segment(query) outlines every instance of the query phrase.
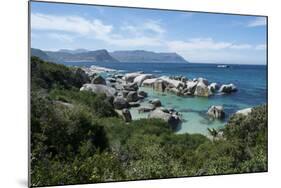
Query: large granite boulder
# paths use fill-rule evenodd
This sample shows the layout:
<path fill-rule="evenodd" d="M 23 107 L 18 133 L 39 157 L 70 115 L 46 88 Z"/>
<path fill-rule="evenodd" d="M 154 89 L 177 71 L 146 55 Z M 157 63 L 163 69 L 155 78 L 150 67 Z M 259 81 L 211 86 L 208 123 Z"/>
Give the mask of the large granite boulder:
<path fill-rule="evenodd" d="M 223 119 L 225 116 L 225 114 L 223 106 L 214 106 L 214 105 L 210 107 L 207 112 L 208 116 L 214 119 Z"/>
<path fill-rule="evenodd" d="M 213 93 L 216 92 L 219 88 L 218 84 L 216 83 L 212 83 L 208 86 L 209 90 Z"/>
<path fill-rule="evenodd" d="M 166 88 L 167 93 L 168 92 L 176 95 L 179 96 L 181 95 L 181 91 L 178 89 L 173 87 L 170 87 Z"/>
<path fill-rule="evenodd" d="M 130 73 L 125 74 L 123 78 L 126 82 L 133 82 L 136 77 L 142 75 L 143 73 L 141 70 L 140 72 L 136 72 Z"/>
<path fill-rule="evenodd" d="M 106 85 L 106 81 L 102 76 L 98 75 L 94 77 L 91 82 L 93 84 L 99 84 Z"/>
<path fill-rule="evenodd" d="M 138 93 L 135 91 L 131 91 L 127 94 L 127 98 L 126 96 L 128 102 L 135 102 L 139 100 Z"/>
<path fill-rule="evenodd" d="M 88 91 L 92 91 L 93 93 L 100 94 L 106 94 L 106 96 L 111 97 L 109 96 L 114 96 L 116 94 L 116 90 L 113 88 L 105 85 L 99 84 L 84 84 L 80 89 L 80 91 L 84 91 L 84 90 Z"/>
<path fill-rule="evenodd" d="M 163 76 L 161 77 L 160 78 L 160 79 L 168 83 L 169 86 L 170 84 L 170 87 L 178 88 L 184 85 L 185 84 L 181 81 L 168 78 L 170 77 Z"/>
<path fill-rule="evenodd" d="M 203 97 L 207 97 L 211 95 L 212 94 L 209 89 L 207 85 L 206 85 L 204 81 L 199 81 L 197 85 L 196 84 L 196 88 L 194 94 L 194 95 Z"/>
<path fill-rule="evenodd" d="M 167 87 L 167 82 L 166 82 L 163 80 L 160 79 L 156 80 L 153 84 L 153 89 L 160 92 L 164 92 L 166 87 Z"/>
<path fill-rule="evenodd" d="M 175 130 L 181 122 L 181 120 L 179 116 L 175 114 L 166 113 L 160 109 L 158 109 L 158 108 L 154 110 L 149 113 L 148 118 L 154 118 L 161 119 L 168 123 L 172 128 L 173 129 Z"/>
<path fill-rule="evenodd" d="M 129 122 L 132 121 L 132 117 L 130 111 L 126 108 L 122 110 L 122 115 L 125 122 Z"/>
<path fill-rule="evenodd" d="M 209 85 L 209 83 L 207 79 L 201 77 L 197 79 L 198 82 L 202 82 L 206 85 Z"/>
<path fill-rule="evenodd" d="M 119 97 L 115 97 L 113 101 L 113 105 L 115 109 L 122 109 L 127 108 L 129 107 L 129 103 L 128 102 L 125 98 L 118 96 Z"/>
<path fill-rule="evenodd" d="M 137 91 L 139 87 L 138 87 L 137 83 L 131 83 L 123 85 L 123 89 L 127 90 L 128 91 Z"/>
<path fill-rule="evenodd" d="M 154 83 L 158 80 L 160 79 L 158 78 L 150 78 L 152 79 L 147 79 L 142 82 L 142 86 L 145 87 L 153 87 Z"/>
<path fill-rule="evenodd" d="M 136 77 L 135 77 L 133 82 L 137 84 L 139 86 L 141 86 L 144 80 L 148 79 L 155 78 L 155 76 L 151 74 L 142 74 L 140 75 Z"/>
<path fill-rule="evenodd" d="M 198 83 L 197 81 L 187 81 L 186 83 L 186 87 L 183 92 L 185 96 L 186 95 L 193 95 L 195 91 L 196 87 Z"/>
<path fill-rule="evenodd" d="M 237 87 L 233 84 L 225 84 L 220 87 L 219 92 L 225 93 L 229 93 L 236 92 L 237 91 Z"/>

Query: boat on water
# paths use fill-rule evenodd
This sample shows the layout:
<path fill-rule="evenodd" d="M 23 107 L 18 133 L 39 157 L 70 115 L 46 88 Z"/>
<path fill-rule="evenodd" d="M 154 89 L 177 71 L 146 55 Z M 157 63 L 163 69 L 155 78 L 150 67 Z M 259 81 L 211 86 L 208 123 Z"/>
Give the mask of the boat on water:
<path fill-rule="evenodd" d="M 231 66 L 227 65 L 217 65 L 218 68 L 229 68 Z"/>

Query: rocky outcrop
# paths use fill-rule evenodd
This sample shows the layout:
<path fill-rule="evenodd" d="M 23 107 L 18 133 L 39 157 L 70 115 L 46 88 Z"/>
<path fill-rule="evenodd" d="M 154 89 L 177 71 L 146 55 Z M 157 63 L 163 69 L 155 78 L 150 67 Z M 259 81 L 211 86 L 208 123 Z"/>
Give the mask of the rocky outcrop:
<path fill-rule="evenodd" d="M 166 87 L 167 87 L 167 85 L 168 83 L 163 80 L 159 79 L 157 80 L 153 83 L 153 86 L 152 86 L 155 91 L 164 92 Z"/>
<path fill-rule="evenodd" d="M 182 81 L 170 79 L 169 77 L 163 76 L 161 77 L 160 78 L 160 79 L 167 82 L 170 87 L 172 87 L 179 88 L 179 87 L 184 85 L 184 83 Z"/>
<path fill-rule="evenodd" d="M 133 82 L 137 84 L 139 86 L 141 86 L 144 80 L 148 79 L 155 78 L 155 76 L 151 74 L 142 74 L 140 75 L 136 77 L 135 77 Z"/>
<path fill-rule="evenodd" d="M 126 97 L 128 102 L 135 102 L 139 100 L 138 93 L 135 91 L 130 91 L 127 95 Z"/>
<path fill-rule="evenodd" d="M 154 78 L 150 79 L 147 79 L 142 82 L 142 86 L 145 87 L 153 87 L 154 83 L 158 80 L 160 79 L 158 78 Z"/>
<path fill-rule="evenodd" d="M 140 71 L 141 72 L 128 73 L 124 75 L 123 79 L 127 82 L 133 82 L 136 77 L 141 75 L 144 73 Z"/>
<path fill-rule="evenodd" d="M 206 82 L 202 80 L 198 80 L 198 85 L 197 83 L 196 88 L 194 94 L 194 95 L 203 97 L 207 97 L 211 95 L 212 94 L 209 89 L 207 85 L 206 86 Z"/>
<path fill-rule="evenodd" d="M 236 92 L 237 91 L 237 87 L 233 84 L 225 84 L 220 87 L 219 92 L 225 93 L 229 93 Z"/>
<path fill-rule="evenodd" d="M 208 116 L 214 119 L 223 119 L 225 116 L 225 114 L 223 106 L 214 106 L 214 105 L 210 107 L 207 112 Z"/>
<path fill-rule="evenodd" d="M 129 107 L 129 103 L 128 102 L 125 98 L 118 96 L 119 97 L 115 97 L 113 101 L 113 105 L 115 109 L 122 109 L 127 108 Z"/>
<path fill-rule="evenodd" d="M 99 84 L 106 85 L 106 81 L 102 76 L 98 75 L 94 77 L 91 82 L 93 84 Z"/>
<path fill-rule="evenodd" d="M 131 83 L 123 85 L 123 89 L 129 91 L 137 91 L 139 88 L 137 84 L 135 83 Z"/>
<path fill-rule="evenodd" d="M 235 113 L 237 114 L 241 114 L 246 116 L 250 114 L 252 112 L 252 108 L 246 108 L 244 109 L 239 110 Z"/>
<path fill-rule="evenodd" d="M 105 95 L 109 97 L 111 96 L 115 96 L 116 92 L 117 91 L 113 88 L 105 85 L 99 84 L 84 84 L 80 89 L 80 91 L 92 91 L 93 93 L 100 94 L 107 94 Z"/>
<path fill-rule="evenodd" d="M 211 92 L 214 93 L 219 89 L 219 87 L 217 83 L 211 83 L 208 87 Z"/>

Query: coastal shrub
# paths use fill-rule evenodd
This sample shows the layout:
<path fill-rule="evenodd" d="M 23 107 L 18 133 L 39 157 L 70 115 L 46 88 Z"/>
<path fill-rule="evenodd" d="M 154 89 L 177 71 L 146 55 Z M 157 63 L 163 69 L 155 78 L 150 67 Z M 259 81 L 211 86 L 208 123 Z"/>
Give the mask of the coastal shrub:
<path fill-rule="evenodd" d="M 60 64 L 50 63 L 51 62 L 46 62 L 38 58 L 39 57 L 32 56 L 31 59 L 31 86 L 33 90 L 38 88 L 49 89 L 57 87 L 62 88 L 69 89 L 73 87 L 76 88 L 80 88 L 84 83 L 89 82 L 89 78 L 88 77 L 83 70 L 74 68 L 70 68 Z"/>
<path fill-rule="evenodd" d="M 51 90 L 49 95 L 51 99 L 69 103 L 77 105 L 83 105 L 87 108 L 89 108 L 89 111 L 93 113 L 95 116 L 102 117 L 108 117 L 117 116 L 117 114 L 114 110 L 113 106 L 105 95 L 101 94 L 96 94 L 92 92 L 88 91 L 80 91 L 76 89 L 67 89 L 69 90 L 63 89 L 57 89 L 57 88 Z"/>

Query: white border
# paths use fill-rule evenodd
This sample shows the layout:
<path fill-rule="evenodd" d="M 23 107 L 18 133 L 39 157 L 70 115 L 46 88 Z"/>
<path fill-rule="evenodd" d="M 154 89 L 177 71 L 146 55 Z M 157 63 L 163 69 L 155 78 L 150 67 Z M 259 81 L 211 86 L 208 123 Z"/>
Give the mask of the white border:
<path fill-rule="evenodd" d="M 125 0 L 56 0 L 62 2 L 91 3 L 98 4 L 140 7 L 170 9 L 233 13 L 267 15 L 269 16 L 269 173 L 202 177 L 158 180 L 100 184 L 69 186 L 66 187 L 123 187 L 187 187 L 226 187 L 230 188 L 245 187 L 267 187 L 273 185 L 272 187 L 278 187 L 280 174 L 280 162 L 281 158 L 280 151 L 280 140 L 281 126 L 278 121 L 279 119 L 280 90 L 281 86 L 279 81 L 280 69 L 279 55 L 280 53 L 280 37 L 281 33 L 280 26 L 280 6 L 276 0 L 186 0 L 187 1 L 175 0 L 171 1 L 167 0 L 137 0 L 139 1 Z M 0 103 L 0 129 L 0 147 L 1 151 L 0 158 L 0 187 L 27 187 L 27 124 L 28 120 L 27 113 L 27 101 L 28 97 L 27 86 L 27 54 L 28 50 L 27 46 L 28 38 L 27 21 L 28 5 L 27 0 L 7 0 L 1 2 L 0 20 L 1 26 L 0 42 L 1 44 L 1 69 L 0 78 L 1 82 Z"/>

